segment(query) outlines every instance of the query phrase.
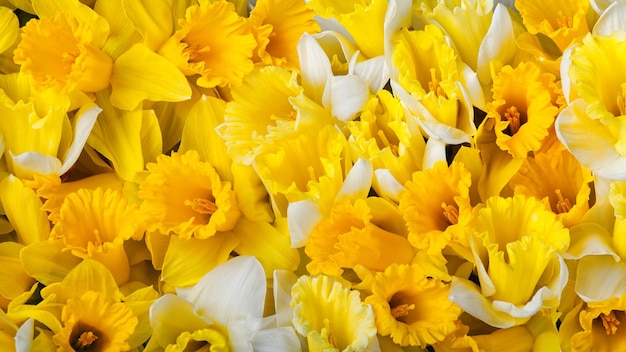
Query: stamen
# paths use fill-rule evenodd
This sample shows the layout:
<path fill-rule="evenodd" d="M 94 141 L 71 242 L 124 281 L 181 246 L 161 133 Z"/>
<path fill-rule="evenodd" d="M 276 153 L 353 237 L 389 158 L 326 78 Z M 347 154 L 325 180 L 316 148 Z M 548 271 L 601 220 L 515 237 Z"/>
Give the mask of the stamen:
<path fill-rule="evenodd" d="M 612 311 L 607 315 L 606 315 L 602 313 L 600 316 L 601 319 L 607 335 L 613 335 L 616 333 L 618 325 L 622 324 L 621 323 L 616 317 L 613 311 Z"/>
<path fill-rule="evenodd" d="M 391 144 L 387 138 L 382 130 L 378 130 L 377 135 L 379 136 L 385 147 L 389 147 L 393 155 L 397 157 L 399 156 L 399 153 L 398 146 Z"/>
<path fill-rule="evenodd" d="M 208 53 L 210 50 L 210 48 L 205 46 L 200 46 L 200 45 L 196 43 L 192 44 L 184 43 L 188 46 L 182 50 L 184 54 L 185 52 L 188 56 L 188 62 L 193 63 L 195 62 L 202 61 L 202 54 Z"/>
<path fill-rule="evenodd" d="M 93 332 L 89 331 L 85 332 L 83 332 L 78 338 L 72 346 L 76 351 L 84 351 L 95 342 L 98 338 Z"/>
<path fill-rule="evenodd" d="M 626 84 L 623 84 L 620 90 L 618 90 L 616 100 L 617 102 L 617 106 L 621 115 L 626 115 L 626 100 L 624 96 L 626 87 Z"/>
<path fill-rule="evenodd" d="M 292 111 L 287 114 L 286 114 L 279 116 L 275 115 L 271 115 L 270 119 L 275 120 L 291 121 L 295 121 L 297 117 L 297 115 L 296 111 L 293 111 L 292 109 Z"/>
<path fill-rule="evenodd" d="M 437 79 L 436 74 L 436 70 L 433 68 L 431 68 L 430 71 L 431 76 L 431 80 L 428 84 L 429 90 L 430 92 L 434 92 L 437 96 L 441 96 L 446 97 L 446 95 L 444 91 L 441 87 L 439 83 L 440 81 Z"/>
<path fill-rule="evenodd" d="M 443 214 L 450 223 L 450 224 L 455 225 L 453 224 L 458 224 L 459 210 L 455 205 L 447 205 L 444 201 L 441 205 L 443 209 Z"/>
<path fill-rule="evenodd" d="M 570 16 L 565 16 L 562 11 L 558 11 L 556 17 L 556 23 L 559 29 L 560 28 L 573 28 L 573 18 Z"/>
<path fill-rule="evenodd" d="M 570 211 L 572 207 L 571 203 L 570 203 L 569 199 L 563 197 L 561 192 L 558 188 L 555 192 L 558 198 L 556 206 L 557 210 L 557 213 L 566 213 Z"/>
<path fill-rule="evenodd" d="M 312 181 L 316 181 L 317 179 L 314 168 L 312 166 L 308 166 L 307 170 L 308 170 L 310 180 Z"/>
<path fill-rule="evenodd" d="M 521 126 L 520 114 L 516 106 L 511 106 L 509 107 L 508 107 L 504 114 L 505 119 L 507 119 L 509 123 L 509 127 L 510 135 L 512 136 L 517 133 Z"/>
<path fill-rule="evenodd" d="M 103 244 L 103 242 L 98 229 L 94 229 L 93 232 L 95 239 L 96 239 L 95 244 L 99 246 Z"/>
<path fill-rule="evenodd" d="M 211 214 L 215 213 L 218 209 L 217 205 L 212 201 L 207 199 L 199 198 L 195 198 L 192 200 L 185 200 L 185 205 L 191 207 L 193 211 L 202 214 Z"/>
<path fill-rule="evenodd" d="M 411 310 L 415 309 L 415 304 L 409 304 L 411 305 L 406 304 L 402 304 L 395 307 L 391 308 L 391 315 L 396 319 L 402 317 L 407 316 Z"/>

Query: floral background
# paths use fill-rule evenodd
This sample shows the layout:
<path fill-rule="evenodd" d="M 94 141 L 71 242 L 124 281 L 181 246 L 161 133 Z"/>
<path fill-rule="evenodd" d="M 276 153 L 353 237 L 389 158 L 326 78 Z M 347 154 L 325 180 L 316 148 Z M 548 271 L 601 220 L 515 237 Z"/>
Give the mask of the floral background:
<path fill-rule="evenodd" d="M 0 349 L 6 351 L 458 351 L 621 351 L 626 341 L 626 283 L 626 149 L 626 2 L 606 0 L 309 0 L 0 0 Z"/>

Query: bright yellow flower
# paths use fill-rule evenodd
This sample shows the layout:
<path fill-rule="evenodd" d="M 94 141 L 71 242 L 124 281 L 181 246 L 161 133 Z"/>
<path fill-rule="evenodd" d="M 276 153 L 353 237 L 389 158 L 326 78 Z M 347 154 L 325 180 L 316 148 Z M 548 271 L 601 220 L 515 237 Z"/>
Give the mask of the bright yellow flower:
<path fill-rule="evenodd" d="M 589 32 L 589 28 L 587 24 L 587 14 L 589 7 L 589 1 L 585 0 L 578 0 L 574 1 L 564 0 L 551 1 L 529 0 L 517 0 L 514 5 L 518 10 L 528 30 L 531 34 L 536 34 L 540 33 L 549 37 L 555 42 L 562 52 L 575 40 L 582 37 Z"/>
<path fill-rule="evenodd" d="M 128 257 L 123 246 L 124 242 L 132 238 L 140 239 L 143 233 L 143 229 L 137 225 L 137 206 L 129 204 L 121 192 L 113 189 L 106 189 L 98 188 L 92 191 L 84 189 L 80 189 L 76 192 L 68 194 L 60 208 L 58 221 L 51 232 L 51 238 L 56 239 L 62 239 L 67 249 L 80 258 L 92 258 L 104 264 L 113 274 L 118 283 L 125 283 L 129 278 L 130 270 Z"/>
<path fill-rule="evenodd" d="M 291 292 L 291 307 L 293 307 L 293 323 L 296 331 L 307 339 L 309 351 L 348 351 L 367 350 L 376 340 L 376 329 L 372 308 L 361 301 L 358 291 L 351 290 L 340 283 L 327 276 L 312 277 L 304 275 L 293 285 Z"/>
<path fill-rule="evenodd" d="M 572 50 L 570 61 L 564 60 L 563 70 L 569 73 L 570 86 L 564 84 L 564 91 L 569 91 L 572 102 L 560 113 L 555 125 L 558 137 L 561 141 L 583 165 L 599 176 L 611 179 L 626 179 L 626 126 L 624 118 L 626 111 L 626 73 L 613 69 L 626 64 L 626 43 L 623 39 L 623 33 L 617 32 L 610 36 L 587 35 L 580 44 Z"/>
<path fill-rule="evenodd" d="M 256 42 L 245 19 L 237 14 L 232 3 L 225 1 L 201 1 L 201 5 L 193 5 L 188 7 L 184 19 L 179 20 L 180 28 L 161 47 L 158 52 L 176 65 L 186 76 L 200 75 L 196 82 L 199 86 L 209 88 L 218 86 L 222 87 L 231 85 L 235 86 L 241 83 L 243 77 L 253 69 L 252 52 L 256 46 Z"/>
<path fill-rule="evenodd" d="M 336 202 L 328 218 L 323 220 L 315 226 L 305 246 L 305 252 L 312 260 L 307 266 L 307 270 L 312 274 L 341 275 L 344 268 L 352 268 L 356 265 L 362 265 L 368 269 L 376 271 L 382 271 L 393 263 L 409 263 L 413 258 L 416 252 L 404 236 L 391 232 L 380 227 L 372 220 L 374 216 L 366 199 L 357 199 L 354 203 L 349 199 L 345 198 Z"/>
<path fill-rule="evenodd" d="M 384 0 L 374 0 L 358 1 L 352 0 L 339 2 L 327 0 L 314 0 L 307 3 L 307 5 L 313 8 L 322 18 L 331 18 L 335 19 L 343 26 L 353 39 L 356 45 L 366 57 L 371 58 L 382 55 L 384 50 L 383 26 L 388 2 Z"/>
<path fill-rule="evenodd" d="M 133 333 L 138 321 L 131 309 L 122 303 L 108 300 L 100 293 L 91 291 L 85 293 L 79 298 L 69 299 L 62 312 L 63 328 L 52 338 L 59 346 L 58 351 L 87 351 L 94 350 L 106 352 L 123 351 L 128 351 L 130 347 L 127 340 Z"/>
<path fill-rule="evenodd" d="M 456 321 L 457 327 L 455 331 L 447 336 L 445 340 L 437 343 L 433 345 L 436 352 L 496 352 L 501 351 L 502 346 L 509 346 L 508 350 L 516 352 L 524 352 L 533 350 L 534 340 L 533 336 L 527 327 L 523 325 L 513 327 L 505 329 L 498 329 L 488 334 L 484 334 L 468 336 L 470 328 L 459 320 Z"/>
<path fill-rule="evenodd" d="M 469 189 L 471 182 L 471 173 L 461 164 L 455 161 L 449 166 L 443 161 L 438 161 L 433 168 L 414 173 L 413 178 L 404 185 L 406 191 L 402 193 L 399 205 L 409 231 L 408 240 L 418 249 L 425 250 L 434 255 L 440 254 L 444 247 L 449 246 L 460 255 L 471 261 L 471 256 L 467 234 L 468 227 L 472 218 L 472 209 L 469 197 Z"/>
<path fill-rule="evenodd" d="M 150 173 L 141 183 L 138 195 L 143 201 L 140 207 L 141 212 L 148 230 L 152 231 L 159 230 L 164 234 L 173 233 L 185 238 L 195 237 L 201 239 L 211 237 L 219 231 L 227 231 L 234 227 L 240 215 L 234 191 L 231 188 L 230 182 L 222 181 L 216 171 L 209 163 L 201 161 L 198 152 L 193 149 L 183 154 L 173 152 L 171 156 L 163 155 L 159 156 L 156 163 L 149 163 L 146 167 Z"/>
<path fill-rule="evenodd" d="M 384 336 L 390 335 L 395 343 L 404 346 L 418 346 L 422 348 L 435 343 L 441 341 L 456 328 L 455 322 L 461 313 L 461 309 L 449 300 L 450 286 L 439 279 L 430 276 L 417 264 L 392 264 L 383 272 L 377 273 L 371 289 L 372 295 L 366 298 L 365 302 L 373 306 L 378 333 Z"/>
<path fill-rule="evenodd" d="M 591 184 L 593 177 L 590 171 L 585 168 L 566 150 L 556 148 L 544 153 L 538 153 L 532 158 L 527 158 L 518 172 L 511 178 L 510 185 L 515 194 L 519 194 L 543 200 L 553 212 L 557 214 L 557 219 L 563 222 L 565 226 L 570 227 L 578 223 L 590 207 Z"/>
<path fill-rule="evenodd" d="M 259 61 L 266 65 L 282 66 L 288 69 L 299 68 L 298 57 L 296 47 L 302 33 L 315 33 L 320 31 L 318 24 L 313 20 L 314 12 L 306 7 L 304 2 L 300 0 L 261 0 L 256 2 L 255 6 L 250 13 L 249 22 L 258 44 L 254 51 L 255 61 Z"/>
<path fill-rule="evenodd" d="M 421 169 L 423 161 L 425 144 L 423 136 L 417 131 L 412 131 L 409 127 L 404 110 L 399 100 L 391 95 L 388 90 L 380 90 L 375 97 L 371 98 L 361 113 L 360 118 L 347 124 L 351 134 L 349 141 L 351 148 L 356 151 L 357 156 L 369 160 L 375 169 L 388 169 L 398 183 L 402 185 L 411 178 L 412 173 Z M 391 191 L 384 181 L 375 179 L 373 186 L 377 193 L 382 196 L 390 193 Z"/>
<path fill-rule="evenodd" d="M 488 105 L 488 118 L 494 119 L 496 140 L 496 144 L 503 150 L 507 151 L 515 158 L 525 158 L 529 152 L 538 150 L 541 146 L 541 142 L 548 134 L 548 129 L 553 123 L 558 111 L 558 107 L 552 104 L 552 93 L 550 84 L 556 78 L 548 73 L 542 73 L 538 66 L 531 62 L 519 64 L 516 68 L 506 66 L 494 77 L 493 86 L 493 102 Z"/>
<path fill-rule="evenodd" d="M 393 39 L 396 46 L 392 55 L 393 63 L 398 71 L 397 83 L 401 87 L 393 87 L 407 109 L 418 121 L 426 136 L 440 138 L 444 143 L 457 144 L 468 142 L 476 130 L 473 120 L 473 111 L 468 94 L 459 81 L 459 73 L 456 53 L 446 40 L 442 31 L 433 25 L 428 25 L 422 30 L 410 30 L 403 28 Z"/>
<path fill-rule="evenodd" d="M 88 26 L 82 25 L 76 18 L 64 13 L 60 13 L 53 17 L 30 21 L 24 26 L 22 40 L 16 49 L 14 59 L 16 63 L 21 65 L 21 71 L 34 77 L 35 84 L 41 88 L 53 88 L 58 91 L 65 93 L 71 92 L 76 89 L 86 92 L 95 92 L 106 88 L 109 84 L 113 66 L 113 60 L 100 50 L 100 45 L 104 42 L 103 38 L 94 37 L 94 33 Z"/>

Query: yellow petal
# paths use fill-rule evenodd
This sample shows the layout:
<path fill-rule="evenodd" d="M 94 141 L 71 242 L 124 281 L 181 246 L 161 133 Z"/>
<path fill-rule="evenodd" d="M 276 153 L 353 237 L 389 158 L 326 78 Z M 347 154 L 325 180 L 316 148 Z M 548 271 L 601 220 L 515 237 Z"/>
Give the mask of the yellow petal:
<path fill-rule="evenodd" d="M 128 50 L 134 44 L 141 42 L 142 36 L 134 27 L 132 23 L 127 16 L 123 15 L 124 9 L 122 5 L 122 0 L 112 0 L 108 1 L 97 1 L 93 9 L 100 15 L 106 19 L 110 26 L 110 32 L 107 40 L 102 48 L 111 58 L 115 59 Z"/>
<path fill-rule="evenodd" d="M 0 244 L 0 274 L 4 279 L 0 284 L 0 295 L 6 299 L 13 299 L 30 289 L 34 283 L 34 279 L 28 275 L 24 270 L 20 260 L 20 251 L 24 246 L 14 242 L 4 242 Z"/>
<path fill-rule="evenodd" d="M 54 293 L 56 302 L 64 302 L 71 298 L 77 298 L 90 291 L 94 291 L 98 292 L 108 299 L 115 300 L 119 300 L 121 297 L 118 287 L 110 271 L 102 264 L 94 260 L 87 259 L 83 261 L 74 268 L 64 277 L 62 281 L 49 285 L 41 291 L 42 297 L 46 298 Z"/>
<path fill-rule="evenodd" d="M 122 0 L 122 5 L 124 9 L 124 14 L 128 17 L 135 27 L 142 35 L 144 40 L 144 44 L 151 50 L 156 51 L 171 34 L 174 26 L 169 2 L 165 0 L 139 1 L 134 1 Z"/>
<path fill-rule="evenodd" d="M 18 242 L 26 245 L 43 241 L 49 238 L 50 228 L 46 213 L 42 209 L 42 204 L 40 200 L 32 189 L 25 186 L 20 179 L 12 175 L 8 175 L 0 184 L 0 198 L 7 217 L 13 226 L 18 236 Z"/>
<path fill-rule="evenodd" d="M 19 24 L 17 16 L 9 8 L 5 7 L 0 7 L 0 33 L 3 33 L 0 36 L 0 53 L 2 53 L 9 49 L 16 41 L 19 35 Z"/>
<path fill-rule="evenodd" d="M 164 101 L 182 101 L 191 98 L 191 89 L 185 77 L 174 65 L 164 58 L 152 51 L 145 44 L 136 44 L 118 57 L 114 64 L 111 80 L 112 93 L 110 98 L 113 106 L 126 110 L 134 110 L 143 100 Z"/>
<path fill-rule="evenodd" d="M 228 258 L 231 252 L 237 245 L 239 241 L 235 235 L 229 232 L 223 232 L 206 239 L 198 239 L 194 238 L 182 239 L 177 236 L 172 237 L 163 263 L 162 280 L 175 287 L 183 287 L 190 286 L 196 283 L 210 270 L 225 262 Z"/>
<path fill-rule="evenodd" d="M 25 270 L 29 275 L 35 278 L 44 285 L 49 285 L 55 282 L 59 282 L 77 265 L 83 260 L 75 256 L 68 251 L 64 251 L 65 245 L 61 239 L 34 243 L 27 246 L 21 251 L 21 260 Z"/>

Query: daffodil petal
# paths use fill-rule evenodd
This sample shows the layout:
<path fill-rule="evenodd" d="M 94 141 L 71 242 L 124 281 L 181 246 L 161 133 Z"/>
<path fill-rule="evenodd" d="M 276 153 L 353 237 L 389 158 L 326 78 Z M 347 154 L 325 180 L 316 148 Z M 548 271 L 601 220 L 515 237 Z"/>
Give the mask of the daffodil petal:
<path fill-rule="evenodd" d="M 63 251 L 65 245 L 62 239 L 38 242 L 27 246 L 21 251 L 20 256 L 25 271 L 44 285 L 49 285 L 55 282 L 60 282 L 77 265 L 83 260 L 75 256 L 68 251 Z"/>
<path fill-rule="evenodd" d="M 196 283 L 210 270 L 225 262 L 228 258 L 231 251 L 235 248 L 238 243 L 238 239 L 230 232 L 225 232 L 210 237 L 206 239 L 198 239 L 194 238 L 182 239 L 177 236 L 171 238 L 170 243 L 163 262 L 162 280 L 175 287 L 183 287 L 192 285 Z"/>
<path fill-rule="evenodd" d="M 343 197 L 348 197 L 353 199 L 366 198 L 371 187 L 373 175 L 373 168 L 371 163 L 367 160 L 363 158 L 359 158 L 355 163 L 348 173 L 341 188 L 338 193 L 336 199 L 339 199 Z"/>
<path fill-rule="evenodd" d="M 182 101 L 191 98 L 191 89 L 186 78 L 178 68 L 166 59 L 152 51 L 145 44 L 136 44 L 127 51 L 118 57 L 114 64 L 111 80 L 112 91 L 111 96 L 111 102 L 115 107 L 125 110 L 134 110 L 143 100 L 162 101 Z"/>
<path fill-rule="evenodd" d="M 42 210 L 42 202 L 36 194 L 34 190 L 25 186 L 21 180 L 13 175 L 9 175 L 0 182 L 0 199 L 6 215 L 17 233 L 19 242 L 26 245 L 47 240 L 50 232 L 50 225 L 48 221 L 46 212 Z"/>
<path fill-rule="evenodd" d="M 390 199 L 396 202 L 398 202 L 400 198 L 400 194 L 404 189 L 403 185 L 395 178 L 389 169 L 375 169 L 374 172 L 374 176 L 373 183 L 376 188 L 380 190 L 380 196 Z"/>
<path fill-rule="evenodd" d="M 390 77 L 388 66 L 386 64 L 386 60 L 384 56 L 379 56 L 359 62 L 355 62 L 351 71 L 354 75 L 364 78 L 368 84 L 370 91 L 374 94 L 384 88 Z"/>
<path fill-rule="evenodd" d="M 287 210 L 287 216 L 292 248 L 299 248 L 305 245 L 307 240 L 313 229 L 324 217 L 316 201 L 308 200 L 302 200 L 289 203 Z"/>
<path fill-rule="evenodd" d="M 42 289 L 42 297 L 46 297 L 53 293 L 59 301 L 65 301 L 72 298 L 76 298 L 81 296 L 88 291 L 95 291 L 101 293 L 104 297 L 114 300 L 119 300 L 121 297 L 118 287 L 113 276 L 106 266 L 95 260 L 87 259 L 81 262 L 77 265 L 65 276 L 60 284 L 54 284 Z"/>
<path fill-rule="evenodd" d="M 168 39 L 173 31 L 173 27 L 174 23 L 171 16 L 171 6 L 166 0 L 136 1 L 121 0 L 125 15 L 130 19 L 134 26 L 142 35 L 146 46 L 153 51 L 158 50 L 163 43 Z"/>
<path fill-rule="evenodd" d="M 626 4 L 620 1 L 615 1 L 603 12 L 596 22 L 591 33 L 598 35 L 608 36 L 617 31 L 622 30 L 626 30 Z"/>
<path fill-rule="evenodd" d="M 11 160 L 13 164 L 13 170 L 16 176 L 24 178 L 32 178 L 34 174 L 51 174 L 62 168 L 62 163 L 56 157 L 44 155 L 37 152 L 25 152 L 17 155 L 10 154 Z"/>
<path fill-rule="evenodd" d="M 15 346 L 16 352 L 27 352 L 31 350 L 33 344 L 34 330 L 34 324 L 35 320 L 32 318 L 28 318 L 19 328 L 15 336 Z"/>
<path fill-rule="evenodd" d="M 558 138 L 579 161 L 585 166 L 601 177 L 617 180 L 626 180 L 626 157 L 619 154 L 615 148 L 615 137 L 610 134 L 609 131 L 600 121 L 592 119 L 587 115 L 586 110 L 587 105 L 583 99 L 576 99 L 567 106 L 559 115 L 555 122 L 555 127 Z"/>
<path fill-rule="evenodd" d="M 324 97 L 328 96 L 328 100 L 324 103 L 325 107 L 330 107 L 333 116 L 343 122 L 347 122 L 353 118 L 363 108 L 369 97 L 369 90 L 368 83 L 361 77 L 353 75 L 347 75 L 343 76 L 333 76 L 329 82 L 324 93 Z"/>
<path fill-rule="evenodd" d="M 0 54 L 6 51 L 15 43 L 19 36 L 19 22 L 17 17 L 13 11 L 6 7 L 0 7 L 0 33 L 2 33 L 0 36 Z"/>
<path fill-rule="evenodd" d="M 432 168 L 437 162 L 442 161 L 446 161 L 446 153 L 445 148 L 446 146 L 445 142 L 434 136 L 428 139 L 424 153 L 424 159 L 423 161 L 422 170 L 426 170 Z M 440 124 L 436 125 L 444 126 Z"/>
<path fill-rule="evenodd" d="M 565 258 L 571 260 L 576 259 L 580 259 L 586 256 L 593 255 L 605 255 L 612 256 L 616 261 L 621 259 L 619 256 L 614 250 L 612 243 L 611 235 L 605 227 L 593 222 L 582 222 L 570 228 L 570 245 L 567 251 L 564 255 Z"/>
<path fill-rule="evenodd" d="M 311 34 L 304 33 L 298 42 L 297 49 L 300 62 L 302 81 L 302 85 L 307 95 L 317 102 L 321 104 L 324 88 L 326 83 L 332 75 L 331 64 L 328 57 L 321 47 L 317 40 Z"/>
<path fill-rule="evenodd" d="M 251 319 L 262 317 L 266 291 L 266 281 L 263 268 L 256 258 L 248 256 L 240 256 L 232 259 L 210 271 L 193 287 L 184 289 L 177 289 L 178 295 L 192 303 L 197 312 L 205 312 L 217 322 L 226 325 L 228 321 Z"/>
<path fill-rule="evenodd" d="M 193 305 L 181 297 L 171 294 L 165 294 L 154 302 L 150 309 L 150 322 L 153 329 L 153 333 L 152 338 L 156 339 L 159 345 L 164 347 L 170 344 L 175 344 L 178 336 L 185 331 L 195 331 L 207 327 L 211 322 L 204 319 L 195 312 Z M 177 319 L 171 319 L 174 315 Z"/>
<path fill-rule="evenodd" d="M 491 81 L 490 63 L 495 59 L 502 63 L 508 63 L 517 51 L 517 49 L 511 16 L 505 6 L 498 3 L 493 11 L 493 16 L 488 30 L 480 45 L 478 53 L 478 63 L 477 71 L 481 82 L 486 83 Z"/>
<path fill-rule="evenodd" d="M 90 103 L 80 108 L 76 114 L 76 118 L 74 124 L 73 139 L 71 144 L 63 157 L 63 164 L 56 170 L 56 174 L 60 176 L 67 172 L 74 164 L 78 159 L 85 145 L 98 116 L 102 110 L 101 108 L 94 104 Z"/>
<path fill-rule="evenodd" d="M 302 348 L 299 337 L 293 327 L 289 326 L 262 330 L 253 337 L 251 342 L 255 352 L 272 352 L 277 350 L 286 351 L 300 351 Z"/>
<path fill-rule="evenodd" d="M 4 280 L 0 281 L 0 293 L 4 298 L 13 299 L 17 297 L 21 294 L 29 290 L 35 282 L 33 278 L 27 275 L 27 274 L 24 270 L 19 258 L 20 251 L 24 246 L 15 242 L 8 241 L 0 243 L 0 276 L 4 278 Z"/>
<path fill-rule="evenodd" d="M 575 290 L 578 295 L 586 302 L 595 302 L 607 300 L 613 297 L 621 297 L 626 291 L 626 262 L 622 261 L 617 262 L 609 256 L 604 256 L 587 256 L 579 260 L 576 277 Z M 602 284 L 598 284 L 598 278 L 602 278 Z"/>
<path fill-rule="evenodd" d="M 299 278 L 292 272 L 284 270 L 276 270 L 273 274 L 273 290 L 274 302 L 276 313 L 276 320 L 277 326 L 291 326 L 293 314 L 293 310 L 290 305 L 291 299 L 291 290 L 293 286 Z"/>

